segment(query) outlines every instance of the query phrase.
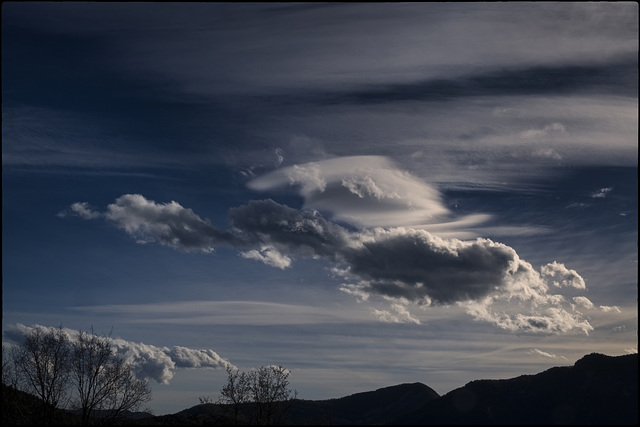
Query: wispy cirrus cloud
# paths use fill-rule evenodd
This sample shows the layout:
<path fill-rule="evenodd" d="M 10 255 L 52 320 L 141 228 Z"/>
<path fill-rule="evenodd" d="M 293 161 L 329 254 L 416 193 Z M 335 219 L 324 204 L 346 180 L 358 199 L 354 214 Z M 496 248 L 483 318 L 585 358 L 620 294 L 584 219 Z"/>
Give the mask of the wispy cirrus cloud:
<path fill-rule="evenodd" d="M 560 359 L 567 360 L 567 358 L 563 356 L 547 352 L 537 349 L 533 349 L 527 352 L 530 354 L 535 355 L 537 355 L 545 358 L 554 359 Z"/>

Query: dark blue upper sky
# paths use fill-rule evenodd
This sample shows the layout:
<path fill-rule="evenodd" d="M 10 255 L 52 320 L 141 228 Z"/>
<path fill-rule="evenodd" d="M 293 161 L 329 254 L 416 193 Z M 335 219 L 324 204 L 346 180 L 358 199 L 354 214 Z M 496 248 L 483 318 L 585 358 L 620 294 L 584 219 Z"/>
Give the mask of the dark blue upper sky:
<path fill-rule="evenodd" d="M 227 362 L 242 369 L 273 363 L 292 369 L 292 383 L 306 399 L 332 398 L 403 382 L 421 381 L 442 394 L 479 377 L 504 378 L 572 362 L 590 351 L 616 355 L 637 350 L 638 9 L 636 3 L 377 3 L 309 4 L 4 2 L 2 12 L 3 346 L 34 325 L 113 331 L 120 350 L 154 386 L 153 408 L 159 413 L 176 412 L 219 390 Z"/>

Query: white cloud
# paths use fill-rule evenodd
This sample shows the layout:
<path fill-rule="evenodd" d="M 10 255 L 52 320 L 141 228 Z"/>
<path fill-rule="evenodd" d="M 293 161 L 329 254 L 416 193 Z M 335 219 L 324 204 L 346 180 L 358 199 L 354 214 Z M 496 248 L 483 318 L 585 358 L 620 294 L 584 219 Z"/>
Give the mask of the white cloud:
<path fill-rule="evenodd" d="M 600 309 L 605 312 L 612 312 L 621 313 L 621 311 L 620 307 L 616 306 L 611 306 L 599 305 Z"/>
<path fill-rule="evenodd" d="M 592 325 L 578 313 L 571 313 L 562 307 L 548 306 L 544 309 L 534 304 L 528 308 L 523 306 L 519 307 L 524 313 L 509 313 L 505 311 L 492 311 L 491 306 L 497 300 L 489 297 L 483 301 L 470 301 L 457 303 L 477 320 L 491 323 L 503 329 L 515 332 L 520 331 L 553 334 L 562 334 L 577 330 L 587 335 L 594 330 Z"/>
<path fill-rule="evenodd" d="M 157 203 L 138 194 L 126 194 L 116 199 L 115 203 L 108 205 L 106 213 L 99 213 L 89 209 L 87 203 L 81 202 L 72 204 L 70 210 L 83 219 L 91 219 L 104 218 L 111 222 L 141 243 L 157 242 L 163 245 L 189 252 L 194 251 L 211 252 L 217 244 L 231 244 L 234 238 L 230 233 L 219 230 L 212 226 L 208 220 L 203 220 L 190 209 L 184 208 L 174 201 L 165 204 Z"/>
<path fill-rule="evenodd" d="M 207 368 L 214 369 L 225 368 L 230 365 L 229 362 L 222 358 L 215 352 L 209 349 L 192 349 L 180 346 L 175 346 L 168 352 L 177 367 L 192 368 Z"/>
<path fill-rule="evenodd" d="M 417 322 L 407 309 L 411 305 L 425 307 L 457 304 L 473 317 L 505 329 L 549 333 L 565 333 L 575 330 L 588 334 L 593 328 L 580 312 L 574 311 L 575 304 L 585 307 L 591 302 L 585 297 L 568 298 L 563 292 L 587 289 L 585 281 L 577 272 L 555 261 L 541 267 L 539 272 L 519 257 L 513 248 L 486 238 L 463 240 L 435 234 L 427 229 L 439 232 L 452 232 L 457 227 L 477 224 L 485 219 L 483 215 L 451 219 L 435 188 L 400 170 L 384 157 L 357 156 L 330 160 L 280 169 L 252 181 L 249 185 L 255 189 L 267 190 L 295 183 L 304 197 L 306 208 L 299 210 L 268 200 L 256 200 L 229 210 L 230 231 L 219 230 L 193 212 L 175 202 L 160 205 L 139 195 L 123 195 L 110 205 L 103 216 L 134 237 L 186 250 L 212 251 L 216 245 L 226 245 L 240 250 L 240 256 L 282 269 L 290 267 L 295 257 L 322 259 L 330 264 L 333 274 L 345 280 L 341 290 L 362 300 L 385 299 L 394 301 L 389 309 L 374 312 L 381 320 L 396 322 Z M 332 218 L 342 220 L 358 218 L 359 229 L 347 228 L 327 219 L 319 211 L 322 207 Z M 363 225 L 385 222 L 420 222 L 419 226 L 367 227 Z"/>
<path fill-rule="evenodd" d="M 573 301 L 578 305 L 585 308 L 589 309 L 594 307 L 594 305 L 587 297 L 581 296 L 575 296 L 577 297 L 573 297 Z"/>
<path fill-rule="evenodd" d="M 109 336 L 104 336 L 111 344 L 116 354 L 132 365 L 137 377 L 141 379 L 147 379 L 164 384 L 168 384 L 174 376 L 176 368 L 201 368 L 222 369 L 231 364 L 212 350 L 205 350 L 191 349 L 177 346 L 170 349 L 166 347 L 158 347 L 138 342 L 133 342 Z M 28 326 L 19 324 L 9 326 L 4 332 L 4 336 L 15 343 L 19 343 L 35 328 L 41 328 L 46 331 L 58 328 L 38 325 Z M 79 331 L 65 328 L 63 330 L 71 342 L 75 341 Z"/>
<path fill-rule="evenodd" d="M 521 137 L 527 139 L 536 139 L 548 137 L 556 133 L 562 133 L 566 132 L 565 126 L 560 123 L 553 123 L 548 125 L 547 125 L 540 129 L 531 129 L 524 131 L 520 134 Z"/>
<path fill-rule="evenodd" d="M 454 218 L 448 208 L 444 206 L 441 195 L 437 188 L 400 169 L 387 158 L 379 156 L 354 156 L 337 158 L 293 166 L 272 172 L 248 182 L 249 188 L 262 191 L 274 190 L 287 185 L 296 186 L 304 199 L 304 208 L 319 210 L 333 219 L 364 227 L 412 226 L 449 234 L 455 233 L 463 223 L 468 226 L 476 225 L 489 219 L 489 215 L 477 215 L 460 218 Z"/>
<path fill-rule="evenodd" d="M 568 269 L 562 264 L 555 261 L 542 267 L 541 270 L 542 275 L 553 278 L 552 284 L 557 287 L 573 287 L 579 289 L 586 289 L 586 285 L 583 278 L 574 270 Z"/>
<path fill-rule="evenodd" d="M 58 213 L 58 217 L 64 218 L 70 215 L 78 216 L 84 219 L 93 219 L 102 218 L 103 214 L 95 211 L 91 208 L 90 208 L 88 203 L 84 202 L 78 202 L 72 204 L 68 210 L 65 210 Z"/>
<path fill-rule="evenodd" d="M 541 356 L 546 358 L 555 359 L 560 359 L 567 360 L 567 358 L 563 356 L 559 356 L 555 354 L 542 351 L 542 350 L 537 349 L 533 349 L 527 352 L 530 354 L 532 354 Z"/>
<path fill-rule="evenodd" d="M 592 193 L 591 196 L 593 198 L 605 198 L 613 189 L 613 187 L 604 187 L 606 188 L 602 188 Z"/>
<path fill-rule="evenodd" d="M 277 268 L 283 269 L 291 266 L 291 258 L 282 254 L 274 248 L 269 246 L 262 246 L 259 250 L 255 249 L 243 252 L 239 252 L 241 256 L 247 259 L 251 259 L 259 261 Z"/>
<path fill-rule="evenodd" d="M 381 321 L 389 323 L 406 323 L 421 324 L 420 320 L 412 315 L 409 311 L 405 305 L 398 303 L 392 303 L 389 310 L 383 310 L 373 309 L 372 313 Z"/>

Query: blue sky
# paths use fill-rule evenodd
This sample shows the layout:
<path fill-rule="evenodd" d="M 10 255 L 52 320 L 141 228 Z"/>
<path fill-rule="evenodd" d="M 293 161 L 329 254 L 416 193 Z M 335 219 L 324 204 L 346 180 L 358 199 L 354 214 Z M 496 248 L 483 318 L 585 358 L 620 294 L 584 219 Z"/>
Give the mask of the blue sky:
<path fill-rule="evenodd" d="M 291 384 L 303 399 L 326 399 L 417 380 L 443 394 L 478 378 L 507 378 L 568 364 L 593 351 L 615 356 L 637 351 L 638 125 L 638 9 L 636 3 L 226 3 L 158 3 L 4 2 L 2 13 L 2 144 L 3 346 L 13 344 L 34 325 L 110 333 L 118 350 L 152 386 L 155 414 L 173 413 L 197 404 L 199 395 L 216 397 L 226 378 L 225 365 L 244 369 L 278 363 L 291 370 Z"/>

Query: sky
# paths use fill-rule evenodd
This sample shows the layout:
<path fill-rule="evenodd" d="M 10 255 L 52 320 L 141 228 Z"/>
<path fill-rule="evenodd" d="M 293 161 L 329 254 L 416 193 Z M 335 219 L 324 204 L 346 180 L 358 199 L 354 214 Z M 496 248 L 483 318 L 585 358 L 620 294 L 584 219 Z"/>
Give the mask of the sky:
<path fill-rule="evenodd" d="M 504 379 L 570 364 L 592 351 L 613 356 L 638 352 L 638 5 L 634 2 L 254 3 L 2 2 L 2 251 L 3 349 L 16 344 L 36 325 L 108 335 L 117 350 L 153 388 L 149 408 L 158 416 L 198 405 L 200 396 L 218 397 L 229 366 L 243 370 L 278 364 L 290 370 L 290 384 L 302 399 L 329 399 L 403 383 L 423 382 L 442 395 L 475 379 Z"/>

